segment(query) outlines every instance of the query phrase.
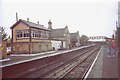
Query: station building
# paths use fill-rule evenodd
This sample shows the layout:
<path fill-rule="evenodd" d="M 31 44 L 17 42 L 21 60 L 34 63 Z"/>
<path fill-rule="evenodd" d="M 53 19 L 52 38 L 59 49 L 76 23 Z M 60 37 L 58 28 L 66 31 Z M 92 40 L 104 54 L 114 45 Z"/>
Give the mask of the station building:
<path fill-rule="evenodd" d="M 55 50 L 62 49 L 69 49 L 70 45 L 69 47 L 70 43 L 70 36 L 68 28 L 68 26 L 63 27 L 65 28 L 61 28 L 53 29 L 52 27 L 52 23 L 50 20 L 48 23 L 48 28 L 51 32 L 50 37 L 52 43 L 52 47 L 56 48 L 55 49 Z"/>
<path fill-rule="evenodd" d="M 50 38 L 49 40 L 50 30 L 47 28 L 43 26 L 45 25 L 40 25 L 38 21 L 38 23 L 29 22 L 31 21 L 27 20 L 28 21 L 20 19 L 11 27 L 12 33 L 12 45 L 11 52 L 14 53 L 30 53 L 28 54 L 33 53 L 37 53 L 47 51 L 52 50 L 52 44 Z"/>
<path fill-rule="evenodd" d="M 80 46 L 80 40 L 79 31 L 78 31 L 74 33 L 70 33 L 70 42 L 72 47 L 76 47 Z"/>

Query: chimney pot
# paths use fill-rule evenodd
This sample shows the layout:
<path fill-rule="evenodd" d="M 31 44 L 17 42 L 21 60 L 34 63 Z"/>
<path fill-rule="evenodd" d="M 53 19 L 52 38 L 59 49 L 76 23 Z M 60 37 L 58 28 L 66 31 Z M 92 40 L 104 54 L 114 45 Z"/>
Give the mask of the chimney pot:
<path fill-rule="evenodd" d="M 18 21 L 18 13 L 16 11 L 16 21 Z"/>
<path fill-rule="evenodd" d="M 36 22 L 39 24 L 39 21 Z"/>
<path fill-rule="evenodd" d="M 48 24 L 52 24 L 51 20 L 49 20 Z"/>

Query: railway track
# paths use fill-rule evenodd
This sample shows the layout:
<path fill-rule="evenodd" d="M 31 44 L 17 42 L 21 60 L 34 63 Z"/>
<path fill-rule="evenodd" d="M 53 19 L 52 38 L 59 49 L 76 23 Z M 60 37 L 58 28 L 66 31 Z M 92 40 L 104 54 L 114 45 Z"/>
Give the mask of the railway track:
<path fill-rule="evenodd" d="M 61 78 L 59 79 L 64 78 L 71 78 L 71 75 L 70 74 L 72 73 L 70 72 L 75 73 L 71 71 L 75 70 L 74 69 L 85 62 L 86 59 L 88 59 L 88 57 L 94 53 L 94 52 L 98 50 L 98 48 L 97 48 L 93 49 L 93 50 L 88 52 L 88 51 L 84 53 L 84 54 L 77 57 L 73 59 L 72 60 L 71 62 L 67 63 L 65 63 L 65 65 L 60 66 L 56 68 L 56 69 L 51 71 L 50 73 L 49 71 L 46 75 L 45 73 L 44 76 L 46 78 Z M 76 76 L 72 77 L 72 78 L 76 78 Z M 82 78 L 82 76 L 77 77 L 80 78 Z M 68 76 L 69 74 L 70 76 Z M 48 73 L 49 73 L 50 74 L 48 74 Z"/>
<path fill-rule="evenodd" d="M 89 57 L 85 57 L 87 58 L 82 62 L 73 68 L 73 70 L 72 70 L 62 77 L 63 78 L 81 78 L 81 80 L 85 80 L 83 79 L 85 78 L 87 73 L 88 73 L 88 71 L 90 68 L 93 62 L 96 57 L 96 56 L 98 53 L 100 49 L 101 48 L 96 48 L 96 49 L 92 54 L 92 51 L 90 55 L 87 56 Z"/>
<path fill-rule="evenodd" d="M 76 53 L 69 56 L 58 61 L 50 63 L 41 67 L 34 69 L 28 70 L 30 71 L 25 74 L 21 76 L 18 77 L 31 78 L 37 78 L 39 77 L 42 78 L 40 77 L 44 78 L 46 74 L 48 74 L 52 71 L 58 68 L 59 67 L 60 67 L 70 62 L 71 61 L 73 60 L 71 59 L 77 58 L 77 57 L 82 55 L 87 52 L 90 52 L 88 51 L 92 48 L 93 50 L 93 47 L 85 49 L 84 49 L 79 52 L 81 53 Z M 76 54 L 76 55 L 75 56 L 75 54 Z"/>
<path fill-rule="evenodd" d="M 83 64 L 84 61 L 88 59 L 88 57 L 94 53 L 94 52 L 99 50 L 99 48 L 92 47 L 92 48 L 87 49 L 83 51 L 80 53 L 75 53 L 78 54 L 73 56 L 73 54 L 71 59 L 70 57 L 72 56 L 67 57 L 69 58 L 62 59 L 56 62 L 51 63 L 41 68 L 35 70 L 33 69 L 34 70 L 30 69 L 32 70 L 27 74 L 21 76 L 19 77 L 30 78 L 68 78 L 72 77 L 67 75 L 71 75 L 69 74 L 73 73 L 75 72 L 72 72 L 76 67 L 82 64 Z M 75 76 L 74 78 L 76 78 Z"/>

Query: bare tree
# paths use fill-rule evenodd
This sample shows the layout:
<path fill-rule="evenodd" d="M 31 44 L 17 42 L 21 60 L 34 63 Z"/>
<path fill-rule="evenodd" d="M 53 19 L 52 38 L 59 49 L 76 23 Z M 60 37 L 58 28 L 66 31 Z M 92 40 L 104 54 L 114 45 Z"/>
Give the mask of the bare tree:
<path fill-rule="evenodd" d="M 0 39 L 2 40 L 6 40 L 10 38 L 10 35 L 9 37 L 5 31 L 5 28 L 4 27 L 0 27 Z"/>

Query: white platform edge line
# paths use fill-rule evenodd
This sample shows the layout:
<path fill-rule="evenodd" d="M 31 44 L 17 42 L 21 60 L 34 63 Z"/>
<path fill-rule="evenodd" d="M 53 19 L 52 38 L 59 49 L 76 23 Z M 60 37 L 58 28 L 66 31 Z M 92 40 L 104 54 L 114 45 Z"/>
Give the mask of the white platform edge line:
<path fill-rule="evenodd" d="M 50 52 L 39 53 L 33 54 L 12 54 L 9 56 L 34 56 L 46 54 L 54 53 L 56 51 L 52 51 Z"/>
<path fill-rule="evenodd" d="M 104 46 L 102 46 L 97 55 L 92 64 L 85 77 L 84 80 L 86 80 L 92 69 L 95 64 L 96 60 L 97 62 L 98 56 L 99 56 L 101 51 L 103 47 Z"/>
<path fill-rule="evenodd" d="M 13 63 L 1 66 L 0 65 L 0 69 L 2 67 L 12 66 L 13 65 L 22 63 L 31 61 L 40 59 L 46 57 L 54 56 L 55 55 L 62 54 L 68 52 L 69 52 L 80 49 L 87 47 L 94 46 L 92 45 L 87 45 L 89 46 L 85 46 L 75 49 L 62 52 L 59 52 L 55 54 L 51 54 L 46 56 L 47 55 L 39 57 L 30 59 L 29 60 L 25 60 Z"/>
<path fill-rule="evenodd" d="M 1 60 L 0 61 L 0 62 L 7 61 L 11 59 L 9 58 Z"/>

